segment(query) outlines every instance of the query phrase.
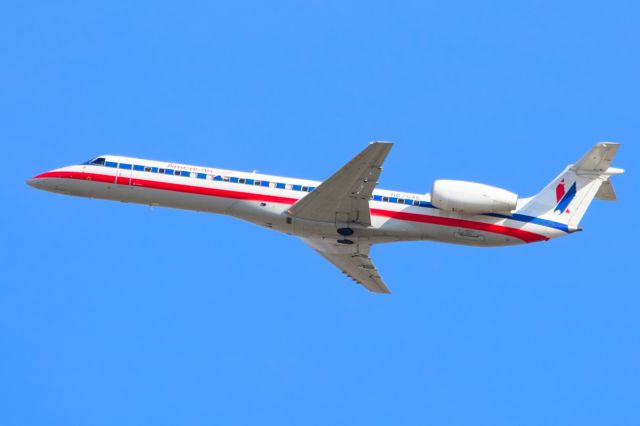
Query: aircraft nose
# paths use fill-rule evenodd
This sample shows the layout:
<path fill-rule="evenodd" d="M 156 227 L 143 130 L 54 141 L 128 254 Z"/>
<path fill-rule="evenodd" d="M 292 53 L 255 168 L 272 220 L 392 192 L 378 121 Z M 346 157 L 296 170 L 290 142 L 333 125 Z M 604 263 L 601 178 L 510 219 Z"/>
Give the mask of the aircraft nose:
<path fill-rule="evenodd" d="M 41 183 L 41 179 L 35 177 L 30 179 L 29 179 L 25 182 L 30 186 L 31 186 L 35 188 L 38 188 Z"/>
<path fill-rule="evenodd" d="M 46 186 L 46 182 L 47 178 L 43 175 L 45 174 L 39 174 L 27 180 L 26 183 L 30 186 L 38 189 L 42 189 Z"/>

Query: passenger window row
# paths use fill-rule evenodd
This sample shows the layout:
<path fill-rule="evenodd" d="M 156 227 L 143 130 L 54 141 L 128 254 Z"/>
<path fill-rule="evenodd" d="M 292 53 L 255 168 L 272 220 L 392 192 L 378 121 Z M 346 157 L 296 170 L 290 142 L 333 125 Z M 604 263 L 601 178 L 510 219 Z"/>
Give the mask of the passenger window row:
<path fill-rule="evenodd" d="M 408 205 L 424 207 L 432 207 L 431 203 L 424 201 L 400 198 L 383 196 L 378 195 L 374 195 L 371 199 L 375 201 L 386 202 Z"/>
<path fill-rule="evenodd" d="M 294 184 L 273 182 L 248 178 L 242 178 L 185 171 L 176 170 L 168 168 L 162 168 L 107 161 L 101 157 L 88 162 L 88 164 L 95 165 L 102 165 L 107 167 L 123 169 L 177 176 L 194 178 L 213 181 L 221 181 L 248 185 L 306 192 L 314 191 L 315 187 L 306 186 Z M 423 207 L 431 207 L 431 203 L 423 201 L 375 195 L 369 199 L 376 201 Z"/>
<path fill-rule="evenodd" d="M 162 168 L 107 161 L 103 158 L 99 158 L 89 162 L 88 164 L 95 165 L 103 165 L 107 167 L 155 173 L 177 176 L 194 178 L 206 180 L 220 181 L 264 187 L 298 191 L 307 192 L 313 191 L 315 187 L 292 184 L 287 184 L 247 178 L 241 178 L 230 176 L 225 176 L 185 171 L 176 170 L 168 168 Z"/>

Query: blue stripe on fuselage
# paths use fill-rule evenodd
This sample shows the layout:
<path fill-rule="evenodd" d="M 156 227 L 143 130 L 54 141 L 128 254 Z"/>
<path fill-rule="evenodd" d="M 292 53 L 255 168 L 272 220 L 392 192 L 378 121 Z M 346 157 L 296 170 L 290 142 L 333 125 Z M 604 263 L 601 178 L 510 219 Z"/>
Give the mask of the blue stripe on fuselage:
<path fill-rule="evenodd" d="M 540 218 L 516 213 L 509 215 L 493 213 L 487 213 L 481 215 L 486 216 L 508 219 L 529 223 L 533 223 L 539 225 L 544 226 L 563 231 L 568 233 L 569 229 L 567 224 L 562 223 Z M 425 207 L 438 209 L 429 202 L 421 202 L 420 206 Z M 575 196 L 575 183 L 572 188 Z"/>
<path fill-rule="evenodd" d="M 532 223 L 539 225 L 544 226 L 563 231 L 568 233 L 569 231 L 568 225 L 562 223 L 536 217 L 519 214 L 516 213 L 511 215 L 493 214 L 485 214 L 483 215 L 500 218 L 510 219 L 523 222 Z"/>

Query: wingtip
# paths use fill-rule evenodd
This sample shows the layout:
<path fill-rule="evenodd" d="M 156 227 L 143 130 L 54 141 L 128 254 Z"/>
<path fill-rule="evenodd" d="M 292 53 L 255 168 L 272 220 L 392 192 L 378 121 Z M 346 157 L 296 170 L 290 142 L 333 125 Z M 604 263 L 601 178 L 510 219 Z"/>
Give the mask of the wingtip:
<path fill-rule="evenodd" d="M 374 289 L 373 288 L 369 288 L 365 286 L 365 288 L 367 288 L 372 292 L 379 294 L 390 294 L 392 293 L 388 287 L 383 283 L 383 284 Z M 360 284 L 364 286 L 363 282 L 362 284 L 361 282 Z"/>

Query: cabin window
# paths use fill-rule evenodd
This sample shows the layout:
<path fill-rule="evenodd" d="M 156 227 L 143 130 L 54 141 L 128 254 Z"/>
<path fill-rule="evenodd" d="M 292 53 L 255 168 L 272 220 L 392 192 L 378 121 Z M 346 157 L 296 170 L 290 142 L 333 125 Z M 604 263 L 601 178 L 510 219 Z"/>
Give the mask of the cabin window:
<path fill-rule="evenodd" d="M 151 171 L 151 167 L 150 166 L 146 166 L 145 168 L 144 166 L 144 170 L 145 172 L 149 172 Z"/>
<path fill-rule="evenodd" d="M 302 190 L 301 189 L 301 185 L 293 185 L 293 190 L 298 191 Z"/>
<path fill-rule="evenodd" d="M 90 161 L 90 164 L 95 165 L 104 165 L 105 163 L 105 158 L 101 157 Z"/>
<path fill-rule="evenodd" d="M 230 179 L 229 176 L 224 176 L 223 179 L 224 182 L 229 182 Z"/>
<path fill-rule="evenodd" d="M 213 180 L 213 175 L 209 174 L 207 174 L 206 177 L 207 180 Z"/>
<path fill-rule="evenodd" d="M 144 166 L 140 165 L 135 165 L 133 166 L 134 170 L 139 171 L 144 171 Z"/>
<path fill-rule="evenodd" d="M 158 171 L 158 173 L 163 174 L 165 173 L 165 169 L 161 168 L 159 168 Z"/>
<path fill-rule="evenodd" d="M 309 188 L 306 186 L 302 186 L 301 190 L 305 192 L 308 192 Z"/>
<path fill-rule="evenodd" d="M 417 200 L 414 200 L 413 203 L 414 206 L 419 206 L 420 204 L 421 203 Z"/>
<path fill-rule="evenodd" d="M 106 161 L 105 164 L 107 167 L 117 168 L 118 164 L 117 162 L 112 162 Z"/>
<path fill-rule="evenodd" d="M 383 195 L 382 200 L 383 202 L 387 202 L 389 201 L 389 197 L 384 197 Z"/>
<path fill-rule="evenodd" d="M 294 187 L 290 184 L 285 184 L 285 189 L 290 190 Z"/>
<path fill-rule="evenodd" d="M 262 182 L 258 180 L 255 180 L 254 183 L 255 186 L 261 186 Z"/>
<path fill-rule="evenodd" d="M 399 199 L 398 198 L 397 203 L 402 204 L 404 204 L 404 199 Z"/>
<path fill-rule="evenodd" d="M 278 185 L 274 182 L 269 182 L 268 185 L 270 188 L 276 188 L 277 186 Z"/>
<path fill-rule="evenodd" d="M 192 172 L 188 175 L 192 178 L 196 178 L 197 177 L 197 173 L 193 172 Z"/>
<path fill-rule="evenodd" d="M 131 170 L 132 166 L 131 164 L 124 163 L 120 163 L 119 166 L 120 169 Z"/>
<path fill-rule="evenodd" d="M 239 178 L 238 181 L 238 183 L 243 184 L 245 183 L 245 178 Z"/>

